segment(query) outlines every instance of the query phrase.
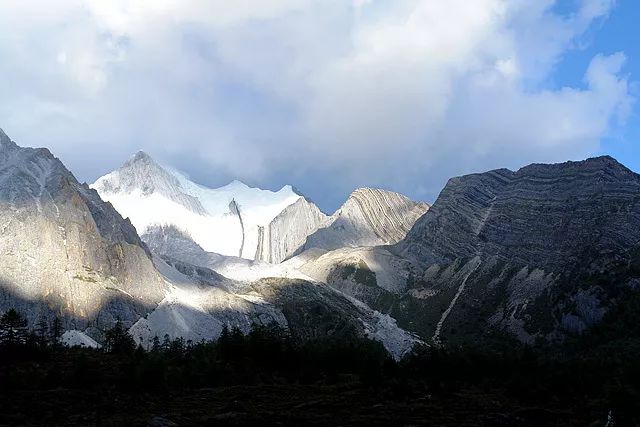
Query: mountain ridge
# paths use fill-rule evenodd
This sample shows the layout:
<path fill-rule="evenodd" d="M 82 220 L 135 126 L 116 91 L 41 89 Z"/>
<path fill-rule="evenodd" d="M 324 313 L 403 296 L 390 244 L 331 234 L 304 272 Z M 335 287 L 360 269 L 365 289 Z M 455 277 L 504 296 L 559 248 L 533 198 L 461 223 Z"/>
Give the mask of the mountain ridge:
<path fill-rule="evenodd" d="M 616 297 L 638 278 L 633 269 L 635 253 L 640 253 L 640 177 L 608 155 L 577 162 L 566 162 L 552 165 L 534 164 L 513 171 L 502 169 L 451 178 L 427 213 L 418 219 L 405 238 L 394 245 L 371 248 L 336 249 L 302 264 L 301 270 L 395 318 L 401 326 L 435 342 L 460 343 L 481 342 L 501 333 L 531 345 L 538 340 L 556 342 L 583 332 L 600 322 L 606 313 L 616 306 Z"/>

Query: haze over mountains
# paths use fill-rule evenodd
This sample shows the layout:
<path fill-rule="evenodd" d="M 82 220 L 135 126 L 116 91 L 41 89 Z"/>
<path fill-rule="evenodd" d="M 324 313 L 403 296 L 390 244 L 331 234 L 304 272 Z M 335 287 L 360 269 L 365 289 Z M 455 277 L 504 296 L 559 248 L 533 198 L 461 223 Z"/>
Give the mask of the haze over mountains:
<path fill-rule="evenodd" d="M 559 342 L 599 323 L 626 289 L 633 289 L 640 281 L 640 177 L 609 157 L 551 165 L 532 165 L 515 172 L 504 169 L 450 179 L 432 207 L 392 192 L 368 188 L 356 189 L 335 213 L 329 216 L 289 185 L 276 192 L 249 187 L 238 181 L 214 190 L 191 182 L 184 174 L 160 165 L 142 151 L 132 156 L 121 168 L 88 185 L 82 184 L 46 149 L 20 148 L 0 131 L 0 312 L 14 306 L 27 313 L 30 323 L 60 316 L 72 342 L 101 342 L 104 331 L 120 318 L 140 344 L 148 346 L 155 335 L 193 339 L 216 339 L 225 325 L 247 332 L 254 325 L 277 323 L 297 339 L 367 337 L 381 341 L 396 358 L 406 354 L 415 343 L 479 342 L 496 339 L 514 339 L 523 342 Z"/>

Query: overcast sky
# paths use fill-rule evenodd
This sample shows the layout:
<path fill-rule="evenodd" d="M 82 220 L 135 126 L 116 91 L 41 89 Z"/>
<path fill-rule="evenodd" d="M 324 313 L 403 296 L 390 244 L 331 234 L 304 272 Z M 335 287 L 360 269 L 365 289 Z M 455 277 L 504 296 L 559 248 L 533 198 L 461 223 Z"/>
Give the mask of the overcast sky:
<path fill-rule="evenodd" d="M 216 187 L 236 178 L 256 187 L 275 189 L 291 183 L 330 213 L 358 186 L 375 186 L 402 192 L 413 198 L 433 202 L 450 176 L 502 167 L 516 168 L 532 162 L 556 162 L 610 153 L 636 171 L 640 169 L 640 119 L 634 99 L 638 96 L 640 7 L 635 0 L 552 0 L 233 0 L 0 0 L 0 127 L 20 145 L 49 147 L 81 180 L 89 182 L 117 167 L 139 149 L 187 173 L 198 183 Z"/>

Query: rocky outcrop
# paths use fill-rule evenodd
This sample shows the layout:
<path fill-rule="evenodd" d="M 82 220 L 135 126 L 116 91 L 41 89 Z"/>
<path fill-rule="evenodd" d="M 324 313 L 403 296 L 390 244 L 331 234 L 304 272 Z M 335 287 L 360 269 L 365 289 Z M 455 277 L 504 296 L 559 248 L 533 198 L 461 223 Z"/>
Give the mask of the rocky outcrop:
<path fill-rule="evenodd" d="M 640 209 L 640 176 L 632 172 L 610 157 L 600 157 L 578 162 L 570 162 L 552 165 L 534 164 L 514 172 L 504 169 L 450 179 L 429 213 L 419 220 L 403 242 L 397 246 L 401 254 L 419 261 L 431 263 L 477 256 L 492 257 L 518 265 L 530 266 L 556 272 L 569 272 L 575 268 L 593 270 L 606 267 L 606 261 L 620 255 L 640 242 Z"/>
<path fill-rule="evenodd" d="M 14 307 L 26 315 L 31 326 L 44 319 L 50 322 L 58 315 L 66 328 L 65 343 L 96 346 L 103 341 L 104 331 L 120 319 L 140 344 L 150 347 L 154 337 L 167 335 L 197 341 L 217 338 L 225 326 L 247 332 L 255 325 L 277 324 L 290 331 L 295 339 L 368 337 L 383 342 L 393 356 L 398 357 L 410 350 L 417 339 L 396 325 L 392 319 L 354 301 L 325 285 L 288 277 L 289 271 L 276 265 L 206 252 L 190 235 L 174 225 L 157 225 L 148 228 L 144 236 L 151 248 L 141 241 L 131 223 L 120 216 L 109 203 L 102 202 L 96 191 L 80 184 L 58 159 L 45 149 L 20 148 L 0 132 L 0 313 Z M 291 208 L 282 220 L 306 219 L 303 211 L 311 204 Z M 276 222 L 274 232 L 283 234 L 285 240 L 294 246 L 298 235 L 288 235 L 282 224 Z M 232 280 L 216 272 L 209 265 L 235 274 L 242 280 Z M 236 210 L 251 221 L 251 215 L 232 197 Z M 270 281 L 252 281 L 263 276 L 281 276 Z M 283 255 L 289 250 L 286 243 L 274 252 Z M 149 188 L 152 193 L 159 188 L 154 182 Z M 145 162 L 144 156 L 135 161 Z"/>
<path fill-rule="evenodd" d="M 312 234 L 327 222 L 327 216 L 314 204 L 302 196 L 294 203 L 286 208 L 265 227 L 259 227 L 259 237 L 255 260 L 273 263 L 279 263 L 291 256 L 304 244 L 308 236 Z"/>
<path fill-rule="evenodd" d="M 488 340 L 508 335 L 522 342 L 533 343 L 540 339 L 551 341 L 562 340 L 568 335 L 580 333 L 599 322 L 640 276 L 640 177 L 608 156 L 583 161 L 549 165 L 530 165 L 515 172 L 504 169 L 452 178 L 428 212 L 417 221 L 404 240 L 392 246 L 374 248 L 342 249 L 316 254 L 300 262 L 300 270 L 395 318 L 400 326 L 435 342 L 457 343 Z"/>
<path fill-rule="evenodd" d="M 420 218 L 405 238 L 395 246 L 368 248 L 341 248 L 329 251 L 310 251 L 287 262 L 314 279 L 322 281 L 396 319 L 400 326 L 436 343 L 457 343 L 489 340 L 508 335 L 522 342 L 533 343 L 540 339 L 551 341 L 561 340 L 568 335 L 581 333 L 601 321 L 633 283 L 640 281 L 640 227 L 640 177 L 609 157 L 552 165 L 532 165 L 513 172 L 505 169 L 451 179 L 432 208 Z"/>
<path fill-rule="evenodd" d="M 418 218 L 420 218 L 430 207 L 425 203 L 414 202 L 398 193 L 378 189 L 366 188 L 361 188 L 354 191 L 343 205 L 329 219 L 327 225 L 309 236 L 304 245 L 297 253 L 313 248 L 331 250 L 346 247 L 372 246 L 393 244 L 403 239 Z"/>
<path fill-rule="evenodd" d="M 131 223 L 124 219 L 108 204 L 103 202 L 95 191 L 80 183 L 49 150 L 18 147 L 0 130 L 0 312 L 12 307 L 24 313 L 32 325 L 41 319 L 50 320 L 59 315 L 65 327 L 77 329 L 93 328 L 99 330 L 111 326 L 117 318 L 130 324 L 155 307 L 164 295 L 165 283 L 155 269 L 146 246 L 141 241 Z"/>

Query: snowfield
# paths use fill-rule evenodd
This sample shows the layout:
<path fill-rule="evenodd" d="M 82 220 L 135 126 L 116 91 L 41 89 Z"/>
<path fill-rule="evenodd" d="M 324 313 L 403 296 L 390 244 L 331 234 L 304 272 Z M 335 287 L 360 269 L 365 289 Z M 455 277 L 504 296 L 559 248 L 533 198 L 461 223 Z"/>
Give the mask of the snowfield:
<path fill-rule="evenodd" d="M 150 227 L 156 225 L 174 225 L 187 234 L 206 251 L 231 256 L 254 259 L 258 243 L 259 227 L 266 227 L 278 214 L 301 198 L 289 184 L 276 192 L 249 187 L 238 180 L 219 188 L 210 188 L 194 183 L 178 171 L 159 165 L 144 153 L 138 153 L 119 169 L 98 179 L 91 187 L 97 190 L 103 200 L 110 202 L 124 217 L 128 217 L 141 236 Z"/>
<path fill-rule="evenodd" d="M 90 337 L 83 332 L 78 330 L 66 330 L 61 337 L 61 341 L 65 346 L 70 347 L 74 347 L 76 346 L 90 348 L 101 348 L 100 344 Z"/>

